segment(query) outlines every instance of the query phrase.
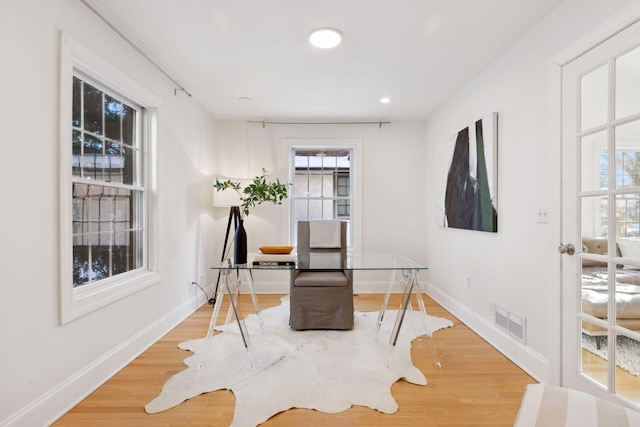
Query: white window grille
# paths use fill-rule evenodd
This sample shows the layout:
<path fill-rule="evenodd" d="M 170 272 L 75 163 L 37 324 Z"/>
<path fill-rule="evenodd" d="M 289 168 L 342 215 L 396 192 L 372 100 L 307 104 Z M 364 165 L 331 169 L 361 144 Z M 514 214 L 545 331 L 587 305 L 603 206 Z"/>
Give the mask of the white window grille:
<path fill-rule="evenodd" d="M 303 144 L 290 144 L 290 178 L 293 185 L 290 197 L 291 209 L 291 230 L 292 242 L 297 242 L 297 222 L 303 220 L 339 219 L 347 222 L 348 238 L 348 245 L 353 250 L 357 235 L 358 217 L 359 213 L 356 200 L 359 176 L 356 172 L 357 163 L 356 159 L 359 144 L 353 140 L 353 144 L 342 145 L 337 142 L 317 145 Z"/>

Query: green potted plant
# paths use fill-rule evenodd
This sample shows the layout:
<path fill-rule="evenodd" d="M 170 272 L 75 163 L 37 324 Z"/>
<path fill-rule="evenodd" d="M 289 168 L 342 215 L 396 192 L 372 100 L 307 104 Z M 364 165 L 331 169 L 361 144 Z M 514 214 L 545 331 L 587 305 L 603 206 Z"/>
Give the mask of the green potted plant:
<path fill-rule="evenodd" d="M 268 172 L 262 167 L 262 173 L 253 178 L 252 182 L 243 188 L 241 183 L 230 179 L 222 181 L 216 179 L 214 187 L 217 191 L 222 191 L 230 189 L 238 193 L 240 200 L 240 213 L 239 222 L 235 232 L 234 243 L 234 262 L 237 264 L 242 264 L 247 262 L 247 238 L 243 223 L 244 219 L 249 215 L 252 208 L 266 202 L 277 204 L 281 204 L 283 200 L 288 197 L 288 188 L 286 184 L 281 183 L 277 178 L 275 182 L 267 182 L 267 176 Z"/>

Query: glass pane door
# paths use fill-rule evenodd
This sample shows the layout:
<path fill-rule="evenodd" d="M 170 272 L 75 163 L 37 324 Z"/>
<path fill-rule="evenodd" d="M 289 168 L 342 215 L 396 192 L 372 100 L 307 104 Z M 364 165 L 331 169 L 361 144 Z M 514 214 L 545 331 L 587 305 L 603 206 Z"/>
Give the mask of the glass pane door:
<path fill-rule="evenodd" d="M 640 86 L 640 48 L 632 32 L 639 32 L 636 24 L 563 68 L 563 225 L 563 239 L 576 242 L 576 259 L 563 259 L 563 337 L 563 385 L 607 395 L 615 395 L 640 405 Z"/>

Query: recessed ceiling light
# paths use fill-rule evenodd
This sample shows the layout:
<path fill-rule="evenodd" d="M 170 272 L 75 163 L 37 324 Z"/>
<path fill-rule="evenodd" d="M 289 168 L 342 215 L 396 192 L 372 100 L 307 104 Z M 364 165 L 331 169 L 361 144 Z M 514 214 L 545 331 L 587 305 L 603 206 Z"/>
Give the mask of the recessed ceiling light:
<path fill-rule="evenodd" d="M 330 28 L 322 28 L 314 30 L 310 35 L 309 38 L 310 43 L 314 46 L 318 48 L 326 49 L 333 48 L 339 45 L 342 40 L 342 36 L 340 32 L 334 29 Z"/>
<path fill-rule="evenodd" d="M 384 104 L 386 104 L 390 102 L 390 98 L 388 97 L 384 97 L 380 99 L 380 102 Z"/>

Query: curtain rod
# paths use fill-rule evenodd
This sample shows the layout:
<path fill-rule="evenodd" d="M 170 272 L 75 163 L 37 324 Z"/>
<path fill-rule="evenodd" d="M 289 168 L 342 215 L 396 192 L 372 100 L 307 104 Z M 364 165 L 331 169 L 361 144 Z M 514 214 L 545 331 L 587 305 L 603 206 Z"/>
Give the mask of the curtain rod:
<path fill-rule="evenodd" d="M 383 124 L 390 124 L 390 121 L 373 121 L 351 122 L 291 122 L 269 121 L 256 121 L 248 120 L 249 123 L 262 124 L 263 129 L 267 124 L 280 125 L 365 125 L 378 124 L 380 129 Z"/>
<path fill-rule="evenodd" d="M 179 88 L 174 88 L 174 95 L 176 95 L 178 91 L 184 92 L 190 97 L 192 96 L 183 86 L 159 65 L 145 53 L 136 45 L 121 32 L 85 0 L 80 0 L 84 5 L 107 25 L 111 29 L 135 50 L 139 54 L 170 80 Z"/>

